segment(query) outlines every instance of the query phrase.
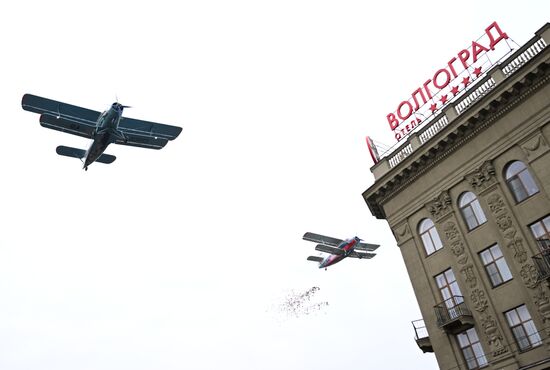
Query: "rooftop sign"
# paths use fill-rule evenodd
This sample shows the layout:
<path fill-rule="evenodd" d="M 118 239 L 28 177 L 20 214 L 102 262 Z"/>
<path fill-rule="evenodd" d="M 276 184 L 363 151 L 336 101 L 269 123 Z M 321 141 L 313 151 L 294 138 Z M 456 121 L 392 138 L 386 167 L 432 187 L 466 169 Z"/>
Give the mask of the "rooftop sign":
<path fill-rule="evenodd" d="M 505 55 L 511 51 L 508 42 L 504 43 L 508 48 L 498 50 L 497 45 L 500 41 L 508 39 L 508 35 L 502 31 L 497 22 L 494 22 L 485 29 L 485 33 L 476 41 L 472 41 L 471 46 L 458 52 L 457 56 L 449 60 L 445 66 L 437 70 L 434 75 L 413 91 L 410 97 L 398 104 L 397 109 L 386 116 L 389 125 L 394 134 L 397 142 L 405 137 L 425 120 L 442 110 L 456 96 L 467 90 L 472 82 L 486 72 Z"/>

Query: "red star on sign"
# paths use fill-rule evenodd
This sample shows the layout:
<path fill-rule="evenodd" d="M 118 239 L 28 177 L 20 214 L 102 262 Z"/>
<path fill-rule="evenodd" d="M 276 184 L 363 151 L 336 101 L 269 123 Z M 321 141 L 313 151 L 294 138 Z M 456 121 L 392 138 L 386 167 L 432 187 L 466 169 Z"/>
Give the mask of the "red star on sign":
<path fill-rule="evenodd" d="M 437 105 L 435 104 L 431 104 L 430 109 L 432 112 L 432 113 L 436 113 L 435 112 L 437 109 Z"/>
<path fill-rule="evenodd" d="M 475 77 L 479 77 L 479 76 L 481 73 L 481 67 L 478 67 L 474 69 L 474 74 L 477 76 Z"/>
<path fill-rule="evenodd" d="M 459 90 L 459 87 L 457 86 L 453 86 L 451 89 L 451 94 L 452 92 L 453 96 L 456 96 Z"/>
<path fill-rule="evenodd" d="M 447 102 L 447 95 L 442 95 L 440 99 L 441 103 L 444 104 Z"/>
<path fill-rule="evenodd" d="M 463 86 L 467 86 L 470 82 L 470 78 L 471 77 L 467 76 L 463 78 L 462 83 L 465 85 Z"/>

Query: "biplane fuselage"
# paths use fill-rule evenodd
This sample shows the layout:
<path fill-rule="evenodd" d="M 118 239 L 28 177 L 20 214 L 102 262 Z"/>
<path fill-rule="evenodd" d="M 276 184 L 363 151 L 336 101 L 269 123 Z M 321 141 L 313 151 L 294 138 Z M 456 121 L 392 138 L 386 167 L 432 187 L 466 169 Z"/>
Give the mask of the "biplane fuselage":
<path fill-rule="evenodd" d="M 337 255 L 333 255 L 331 254 L 324 258 L 324 260 L 319 264 L 319 268 L 326 268 L 339 262 L 348 256 L 348 254 L 352 252 L 356 244 L 360 242 L 360 239 L 357 237 L 353 237 L 355 238 L 344 240 L 336 247 L 343 250 L 345 254 Z"/>
<path fill-rule="evenodd" d="M 122 116 L 124 106 L 114 102 L 110 108 L 102 113 L 98 119 L 96 130 L 93 136 L 93 140 L 86 153 L 84 160 L 84 164 L 83 168 L 86 169 L 92 163 L 102 155 L 110 143 L 114 142 L 117 138 L 124 139 L 124 134 L 118 131 L 118 125 Z"/>

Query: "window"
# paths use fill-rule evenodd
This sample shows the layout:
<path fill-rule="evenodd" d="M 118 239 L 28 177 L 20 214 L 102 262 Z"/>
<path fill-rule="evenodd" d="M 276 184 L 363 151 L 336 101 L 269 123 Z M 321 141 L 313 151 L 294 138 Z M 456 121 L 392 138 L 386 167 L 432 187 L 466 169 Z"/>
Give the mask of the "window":
<path fill-rule="evenodd" d="M 520 350 L 524 351 L 536 346 L 542 344 L 540 336 L 528 311 L 526 306 L 523 305 L 504 313 L 506 317 Z"/>
<path fill-rule="evenodd" d="M 529 226 L 534 236 L 539 242 L 539 248 L 543 251 L 550 249 L 550 216 L 546 216 L 545 218 Z"/>
<path fill-rule="evenodd" d="M 488 365 L 488 362 L 480 343 L 477 333 L 473 327 L 463 333 L 459 334 L 456 336 L 463 353 L 466 362 L 469 369 L 477 369 Z"/>
<path fill-rule="evenodd" d="M 486 222 L 487 220 L 481 207 L 479 202 L 474 194 L 470 192 L 464 192 L 459 198 L 459 207 L 461 211 L 463 218 L 467 225 L 469 230 L 473 230 L 480 225 Z"/>
<path fill-rule="evenodd" d="M 532 177 L 528 169 L 522 161 L 514 161 L 507 166 L 505 173 L 506 182 L 515 199 L 518 203 L 531 196 L 539 192 L 539 190 Z"/>
<path fill-rule="evenodd" d="M 427 255 L 429 255 L 442 248 L 442 243 L 434 224 L 430 219 L 424 219 L 419 225 L 419 233 L 426 251 Z"/>
<path fill-rule="evenodd" d="M 508 267 L 500 248 L 498 244 L 496 244 L 481 252 L 480 255 L 482 261 L 488 274 L 492 284 L 494 288 L 495 287 L 503 283 L 512 279 L 512 275 Z"/>
<path fill-rule="evenodd" d="M 451 318 L 455 318 L 459 316 L 459 311 L 455 309 L 456 306 L 463 302 L 462 294 L 458 285 L 454 274 L 451 268 L 434 277 L 440 291 L 448 312 Z"/>

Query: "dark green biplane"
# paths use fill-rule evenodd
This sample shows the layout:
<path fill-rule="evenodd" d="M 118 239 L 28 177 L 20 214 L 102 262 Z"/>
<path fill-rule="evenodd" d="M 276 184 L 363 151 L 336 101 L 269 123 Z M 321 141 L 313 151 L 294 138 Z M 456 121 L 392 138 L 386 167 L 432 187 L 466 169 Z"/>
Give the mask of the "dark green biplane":
<path fill-rule="evenodd" d="M 86 171 L 88 166 L 95 161 L 108 164 L 112 163 L 117 157 L 104 153 L 108 145 L 112 143 L 152 149 L 161 149 L 171 140 L 175 139 L 181 132 L 181 127 L 122 117 L 123 109 L 128 107 L 115 102 L 110 108 L 102 113 L 92 110 L 29 94 L 25 94 L 22 99 L 22 109 L 40 114 L 40 122 L 41 126 L 94 140 L 87 150 L 62 146 L 57 146 L 56 151 L 59 155 L 77 158 L 83 162 L 83 167 Z"/>

